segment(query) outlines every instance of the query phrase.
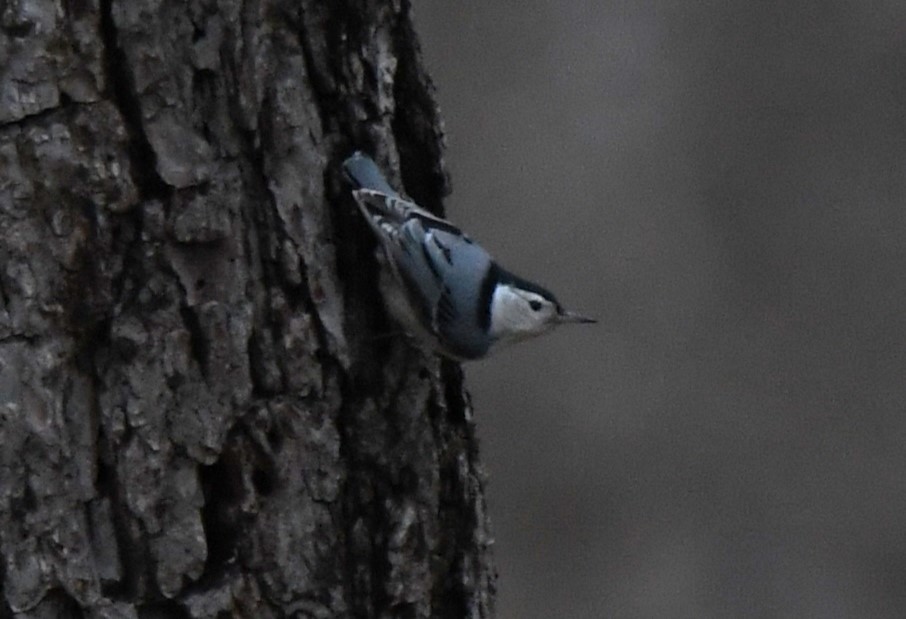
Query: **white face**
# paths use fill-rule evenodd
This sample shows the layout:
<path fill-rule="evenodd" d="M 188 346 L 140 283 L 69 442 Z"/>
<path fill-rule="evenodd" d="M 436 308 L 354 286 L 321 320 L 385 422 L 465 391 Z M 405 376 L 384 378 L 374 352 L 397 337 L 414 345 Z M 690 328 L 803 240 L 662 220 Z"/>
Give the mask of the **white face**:
<path fill-rule="evenodd" d="M 496 288 L 492 297 L 490 323 L 490 334 L 497 339 L 521 339 L 544 333 L 557 324 L 559 315 L 558 309 L 555 303 L 537 293 L 512 287 L 507 285 L 501 285 Z"/>

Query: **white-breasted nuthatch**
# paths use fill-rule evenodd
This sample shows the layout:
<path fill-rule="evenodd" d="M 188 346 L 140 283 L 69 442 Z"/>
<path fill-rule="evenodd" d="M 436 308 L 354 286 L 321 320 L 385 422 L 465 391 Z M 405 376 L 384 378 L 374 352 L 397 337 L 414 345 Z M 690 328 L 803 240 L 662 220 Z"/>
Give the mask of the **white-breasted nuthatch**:
<path fill-rule="evenodd" d="M 592 323 L 597 321 L 564 309 L 550 291 L 517 276 L 499 266 L 486 251 L 451 223 L 430 213 L 403 197 L 391 187 L 373 160 L 362 152 L 356 152 L 343 163 L 346 176 L 356 186 L 352 194 L 382 247 L 381 291 L 389 313 L 408 332 L 440 354 L 460 361 L 482 358 L 502 345 L 542 334 L 563 323 Z"/>

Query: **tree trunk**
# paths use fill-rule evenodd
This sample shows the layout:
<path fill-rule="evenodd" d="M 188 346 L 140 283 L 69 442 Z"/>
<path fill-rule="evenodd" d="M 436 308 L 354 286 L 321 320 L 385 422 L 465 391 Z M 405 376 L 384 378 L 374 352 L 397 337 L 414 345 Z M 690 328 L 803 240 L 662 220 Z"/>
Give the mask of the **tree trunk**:
<path fill-rule="evenodd" d="M 490 617 L 494 576 L 471 411 L 458 366 L 421 353 L 392 332 L 379 304 L 372 240 L 339 173 L 339 162 L 356 147 L 373 152 L 412 197 L 436 211 L 447 185 L 440 161 L 442 136 L 431 86 L 422 66 L 407 0 L 340 2 L 261 0 L 12 0 L 0 6 L 0 555 L 0 617 Z"/>

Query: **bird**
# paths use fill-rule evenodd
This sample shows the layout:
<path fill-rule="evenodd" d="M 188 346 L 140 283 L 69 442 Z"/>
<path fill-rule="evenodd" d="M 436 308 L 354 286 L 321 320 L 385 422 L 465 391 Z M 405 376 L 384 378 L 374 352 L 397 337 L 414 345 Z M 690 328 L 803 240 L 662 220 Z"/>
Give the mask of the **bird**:
<path fill-rule="evenodd" d="M 511 272 L 499 265 L 488 252 L 452 223 L 429 212 L 393 189 L 373 159 L 359 150 L 343 161 L 343 172 L 353 188 L 352 194 L 362 214 L 379 242 L 380 277 L 379 286 L 387 311 L 408 334 L 433 352 L 458 362 L 481 359 L 507 345 L 547 333 L 557 326 L 569 323 L 596 323 L 595 319 L 565 309 L 550 291 Z"/>

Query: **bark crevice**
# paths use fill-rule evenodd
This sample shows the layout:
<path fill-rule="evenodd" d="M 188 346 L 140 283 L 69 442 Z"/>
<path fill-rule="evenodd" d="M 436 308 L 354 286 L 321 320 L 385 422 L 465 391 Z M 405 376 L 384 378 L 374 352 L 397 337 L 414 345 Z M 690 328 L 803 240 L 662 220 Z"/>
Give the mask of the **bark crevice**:
<path fill-rule="evenodd" d="M 173 190 L 161 177 L 157 171 L 157 158 L 145 130 L 140 101 L 135 86 L 135 81 L 126 55 L 120 45 L 112 7 L 113 0 L 99 0 L 100 16 L 100 38 L 103 43 L 104 65 L 109 100 L 113 102 L 118 110 L 129 137 L 129 145 L 128 152 L 133 178 L 143 200 L 158 199 L 166 203 Z"/>

